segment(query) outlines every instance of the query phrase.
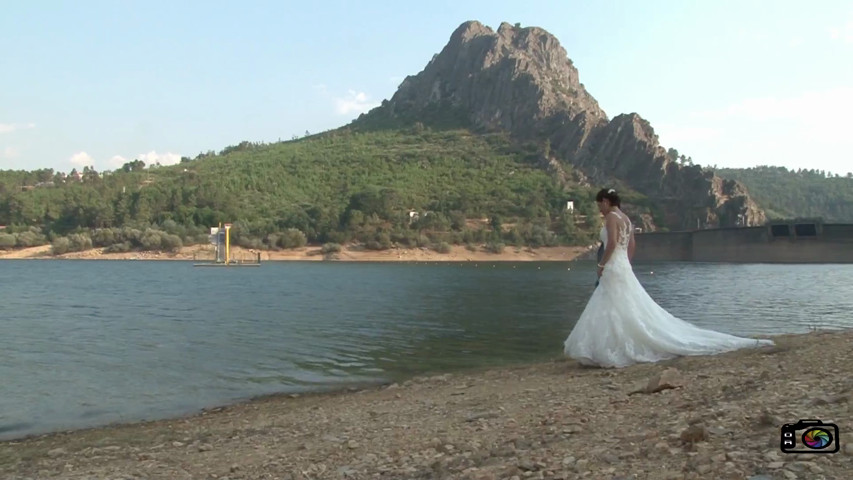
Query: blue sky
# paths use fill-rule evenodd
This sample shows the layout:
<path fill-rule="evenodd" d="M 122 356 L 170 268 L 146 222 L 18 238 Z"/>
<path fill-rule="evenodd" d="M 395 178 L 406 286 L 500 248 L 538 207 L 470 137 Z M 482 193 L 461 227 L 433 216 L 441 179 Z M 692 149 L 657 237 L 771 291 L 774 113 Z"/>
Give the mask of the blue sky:
<path fill-rule="evenodd" d="M 402 3 L 386 1 L 330 1 L 313 3 L 285 1 L 55 1 L 4 2 L 0 16 L 0 169 L 53 168 L 65 172 L 88 165 L 104 171 L 136 158 L 165 164 L 247 140 L 270 142 L 339 127 L 393 94 L 404 76 L 420 72 L 462 22 L 475 19 L 496 30 L 502 21 L 544 28 L 556 36 L 578 68 L 580 79 L 610 117 L 635 111 L 651 122 L 664 147 L 674 147 L 700 164 L 743 167 L 765 164 L 820 169 L 843 174 L 853 169 L 853 1 L 747 1 L 605 0 L 536 2 L 502 1 L 441 1 Z"/>

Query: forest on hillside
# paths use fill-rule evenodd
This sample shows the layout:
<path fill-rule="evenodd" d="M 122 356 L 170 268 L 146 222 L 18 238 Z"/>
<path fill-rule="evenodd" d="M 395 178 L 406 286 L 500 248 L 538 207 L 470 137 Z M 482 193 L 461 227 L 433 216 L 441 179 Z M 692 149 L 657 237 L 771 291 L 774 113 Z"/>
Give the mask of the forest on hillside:
<path fill-rule="evenodd" d="M 784 167 L 759 166 L 754 168 L 740 169 L 715 169 L 717 175 L 739 181 L 745 185 L 751 195 L 761 208 L 765 209 L 768 219 L 811 218 L 819 218 L 828 223 L 853 223 L 853 172 L 843 175 L 830 173 L 822 170 L 808 169 L 791 170 Z"/>
<path fill-rule="evenodd" d="M 0 249 L 51 243 L 57 253 L 104 246 L 109 251 L 175 249 L 187 244 L 206 243 L 210 226 L 231 222 L 233 243 L 249 248 L 274 249 L 325 243 L 360 243 L 367 248 L 384 249 L 397 245 L 446 249 L 449 244 L 485 244 L 494 251 L 509 246 L 583 245 L 592 241 L 600 224 L 590 187 L 561 184 L 537 164 L 540 153 L 536 145 L 517 146 L 504 135 L 474 135 L 465 130 L 434 131 L 421 125 L 406 129 L 361 132 L 342 129 L 293 141 L 271 144 L 242 143 L 216 152 L 207 152 L 172 166 L 147 166 L 137 159 L 114 171 L 100 173 L 88 168 L 69 176 L 48 170 L 0 172 L 0 225 L 7 226 L 0 234 Z M 566 201 L 575 200 L 576 210 L 568 211 Z"/>

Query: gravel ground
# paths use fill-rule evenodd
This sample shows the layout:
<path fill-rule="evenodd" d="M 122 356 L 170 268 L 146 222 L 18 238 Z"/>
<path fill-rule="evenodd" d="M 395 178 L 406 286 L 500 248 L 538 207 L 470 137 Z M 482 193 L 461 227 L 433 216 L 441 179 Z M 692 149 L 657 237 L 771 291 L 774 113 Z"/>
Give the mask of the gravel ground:
<path fill-rule="evenodd" d="M 562 358 L 542 364 L 482 370 L 413 379 L 404 383 L 344 392 L 268 397 L 183 418 L 53 434 L 0 443 L 0 478 L 19 479 L 475 479 L 816 479 L 853 479 L 853 369 L 851 365 L 852 330 L 776 336 L 777 346 L 706 357 L 691 357 L 615 370 L 589 369 Z M 834 454 L 787 454 L 780 451 L 780 425 L 813 418 L 839 425 L 840 451 Z"/>

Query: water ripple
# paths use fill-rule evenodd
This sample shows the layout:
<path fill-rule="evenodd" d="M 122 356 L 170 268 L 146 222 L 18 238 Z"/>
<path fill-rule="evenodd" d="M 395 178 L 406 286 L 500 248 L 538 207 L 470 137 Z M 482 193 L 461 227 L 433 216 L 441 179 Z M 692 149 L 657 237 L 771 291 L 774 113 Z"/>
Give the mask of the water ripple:
<path fill-rule="evenodd" d="M 258 269 L 194 269 L 189 262 L 63 262 L 3 261 L 4 274 L 17 281 L 0 283 L 0 297 L 6 300 L 0 320 L 0 379 L 5 387 L 0 402 L 0 437 L 6 438 L 59 429 L 173 415 L 269 393 L 302 391 L 349 383 L 398 380 L 419 373 L 553 358 L 561 353 L 562 344 L 594 288 L 594 263 L 454 264 L 409 265 L 403 264 L 269 263 Z M 850 283 L 853 265 L 729 265 L 673 263 L 636 266 L 639 280 L 665 309 L 695 324 L 739 335 L 771 334 L 853 326 L 853 287 Z"/>

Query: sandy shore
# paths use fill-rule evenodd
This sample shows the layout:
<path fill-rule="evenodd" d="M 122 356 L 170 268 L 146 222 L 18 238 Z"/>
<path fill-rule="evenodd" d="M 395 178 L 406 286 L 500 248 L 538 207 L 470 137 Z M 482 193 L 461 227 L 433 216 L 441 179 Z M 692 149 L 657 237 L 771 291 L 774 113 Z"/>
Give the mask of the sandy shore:
<path fill-rule="evenodd" d="M 535 249 L 508 247 L 500 254 L 489 253 L 481 249 L 473 252 L 462 246 L 452 246 L 450 253 L 441 253 L 425 248 L 404 248 L 375 251 L 346 247 L 334 257 L 334 261 L 368 261 L 372 262 L 387 261 L 418 262 L 467 261 L 570 261 L 589 251 L 590 247 L 544 247 Z M 87 259 L 110 260 L 207 260 L 213 259 L 212 246 L 186 246 L 175 252 L 159 252 L 155 251 L 116 253 L 104 253 L 102 248 L 93 249 L 56 256 L 51 254 L 49 245 L 35 247 L 0 251 L 0 259 Z M 320 261 L 327 260 L 319 246 L 310 246 L 301 248 L 276 251 L 260 251 L 261 261 Z M 247 261 L 256 258 L 256 251 L 235 247 L 231 252 L 233 258 Z"/>
<path fill-rule="evenodd" d="M 572 479 L 576 478 L 707 479 L 850 479 L 853 468 L 853 378 L 851 372 L 852 330 L 776 336 L 777 345 L 709 357 L 692 357 L 616 370 L 585 369 L 558 355 L 553 362 L 419 378 L 407 382 L 342 393 L 269 397 L 184 418 L 71 432 L 0 443 L 0 478 L 197 479 Z M 836 423 L 841 433 L 841 450 L 834 454 L 787 454 L 780 451 L 780 425 L 810 418 Z M 650 383 L 674 388 L 638 393 Z M 663 373 L 661 383 L 652 378 Z"/>

